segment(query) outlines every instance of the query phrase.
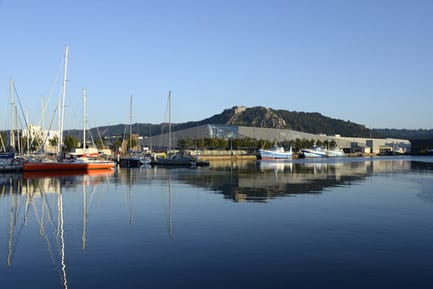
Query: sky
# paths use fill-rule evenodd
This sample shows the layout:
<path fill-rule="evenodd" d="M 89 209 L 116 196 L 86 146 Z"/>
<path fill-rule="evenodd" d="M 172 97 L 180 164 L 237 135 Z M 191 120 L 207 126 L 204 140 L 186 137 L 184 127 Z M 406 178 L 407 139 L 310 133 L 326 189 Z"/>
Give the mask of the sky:
<path fill-rule="evenodd" d="M 30 123 L 41 125 L 42 98 L 46 106 L 44 127 L 55 127 L 57 122 L 54 112 L 61 90 L 65 46 L 69 46 L 65 115 L 65 128 L 82 128 L 83 109 L 82 88 L 87 90 L 87 127 L 130 123 L 130 96 L 132 95 L 132 123 L 159 123 L 168 121 L 167 106 L 168 92 L 172 91 L 171 121 L 175 123 L 201 120 L 235 106 L 261 106 L 292 111 L 318 112 L 326 116 L 362 124 L 370 128 L 433 129 L 433 0 L 400 1 L 396 0 L 302 0 L 160 0 L 156 1 L 138 0 L 113 1 L 109 0 L 40 0 L 0 0 L 0 129 L 10 129 L 10 79 L 12 79 L 21 104 L 18 108 L 22 117 L 28 113 Z"/>

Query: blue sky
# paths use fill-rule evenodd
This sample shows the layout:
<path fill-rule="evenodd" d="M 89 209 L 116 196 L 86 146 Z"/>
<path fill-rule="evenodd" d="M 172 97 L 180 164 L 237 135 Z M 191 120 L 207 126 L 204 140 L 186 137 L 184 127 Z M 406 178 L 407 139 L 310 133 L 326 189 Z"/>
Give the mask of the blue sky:
<path fill-rule="evenodd" d="M 172 121 L 177 122 L 201 120 L 236 105 L 259 106 L 296 111 L 319 112 L 327 116 L 363 124 L 370 128 L 433 128 L 432 108 L 433 82 L 433 1 L 399 1 L 395 0 L 287 1 L 226 0 L 156 1 L 134 0 L 128 1 L 0 0 L 0 129 L 9 129 L 9 78 L 13 79 L 23 107 L 28 107 L 31 122 L 38 124 L 40 117 L 42 96 L 47 100 L 54 83 L 56 88 L 48 107 L 46 124 L 52 116 L 53 107 L 59 93 L 60 81 L 54 82 L 67 44 L 70 48 L 65 123 L 67 128 L 80 128 L 82 115 L 82 88 L 87 88 L 87 108 L 90 127 L 129 122 L 129 96 L 133 95 L 133 122 L 160 123 L 167 120 L 166 111 L 168 90 L 173 92 Z"/>

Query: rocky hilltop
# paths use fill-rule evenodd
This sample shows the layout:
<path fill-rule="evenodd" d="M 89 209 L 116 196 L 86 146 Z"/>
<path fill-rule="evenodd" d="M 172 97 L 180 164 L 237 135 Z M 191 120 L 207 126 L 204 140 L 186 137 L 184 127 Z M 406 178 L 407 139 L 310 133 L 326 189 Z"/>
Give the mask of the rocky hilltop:
<path fill-rule="evenodd" d="M 220 124 L 269 128 L 290 129 L 303 132 L 331 135 L 339 134 L 343 136 L 354 137 L 383 137 L 380 133 L 371 130 L 362 125 L 351 122 L 324 116 L 319 113 L 312 113 L 273 109 L 260 106 L 254 107 L 235 106 L 220 113 L 199 121 L 194 121 L 183 123 L 172 124 L 172 131 L 194 127 L 206 124 Z M 133 125 L 133 132 L 145 136 L 152 135 L 156 135 L 166 131 L 167 124 L 149 124 L 137 123 Z M 101 135 L 113 135 L 122 136 L 125 130 L 125 123 L 118 125 L 106 126 L 92 129 L 92 133 L 98 135 L 97 129 Z"/>

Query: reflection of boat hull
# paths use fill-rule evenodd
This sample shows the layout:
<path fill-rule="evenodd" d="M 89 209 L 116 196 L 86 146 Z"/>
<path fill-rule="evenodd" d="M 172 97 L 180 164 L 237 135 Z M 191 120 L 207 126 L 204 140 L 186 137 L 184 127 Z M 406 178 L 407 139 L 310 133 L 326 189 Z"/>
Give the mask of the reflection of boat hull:
<path fill-rule="evenodd" d="M 292 151 L 284 151 L 283 149 L 279 150 L 269 150 L 259 149 L 259 159 L 265 160 L 284 159 L 292 159 Z"/>
<path fill-rule="evenodd" d="M 94 170 L 113 169 L 115 165 L 113 162 L 108 162 L 103 161 L 99 162 L 27 162 L 23 164 L 23 171 L 87 171 Z"/>
<path fill-rule="evenodd" d="M 276 172 L 283 172 L 286 170 L 292 171 L 293 162 L 291 161 L 274 161 L 260 160 L 256 162 L 258 163 L 257 164 L 259 171 L 265 171 L 270 170 Z"/>

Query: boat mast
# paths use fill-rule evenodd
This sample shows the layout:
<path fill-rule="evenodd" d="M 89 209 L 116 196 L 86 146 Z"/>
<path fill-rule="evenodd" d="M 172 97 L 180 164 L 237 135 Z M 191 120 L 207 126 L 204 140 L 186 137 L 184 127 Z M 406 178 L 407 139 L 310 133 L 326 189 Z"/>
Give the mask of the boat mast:
<path fill-rule="evenodd" d="M 44 126 L 45 110 L 45 103 L 44 96 L 41 97 L 42 106 L 41 115 L 42 115 L 41 119 L 42 117 L 41 124 L 41 130 L 43 135 L 44 133 Z"/>
<path fill-rule="evenodd" d="M 130 125 L 129 138 L 129 148 L 131 152 L 132 148 L 132 93 L 130 96 L 130 106 L 129 121 Z"/>
<path fill-rule="evenodd" d="M 59 133 L 57 137 L 58 137 L 57 143 L 58 149 L 58 154 L 60 158 L 61 150 L 61 137 L 60 133 L 61 121 L 61 116 L 60 111 L 61 101 L 62 100 L 58 99 L 57 107 L 58 113 L 58 121 Z"/>
<path fill-rule="evenodd" d="M 86 101 L 87 97 L 86 93 L 86 89 L 83 88 L 82 90 L 83 98 L 83 152 L 85 152 L 86 148 L 86 123 L 87 119 L 86 112 Z"/>
<path fill-rule="evenodd" d="M 15 109 L 14 95 L 13 88 L 13 81 L 14 80 L 10 79 L 10 87 L 11 111 L 11 119 L 10 138 L 10 145 L 15 151 L 15 135 L 14 131 Z"/>
<path fill-rule="evenodd" d="M 168 153 L 170 153 L 172 144 L 171 143 L 171 91 L 169 91 L 168 100 L 168 105 L 169 121 L 168 119 L 169 123 L 169 148 Z"/>
<path fill-rule="evenodd" d="M 59 149 L 58 147 L 59 152 L 59 156 L 61 159 L 62 150 L 63 136 L 64 116 L 65 101 L 66 95 L 67 70 L 68 62 L 69 47 L 67 45 L 65 48 L 65 55 L 64 74 L 63 84 L 62 95 L 61 116 L 60 126 L 59 131 L 60 129 Z"/>
<path fill-rule="evenodd" d="M 27 156 L 29 155 L 30 137 L 30 127 L 31 126 L 27 125 L 27 134 L 26 138 L 27 150 Z M 25 109 L 26 115 L 25 114 L 26 122 L 28 125 L 29 123 L 29 114 L 27 106 Z"/>

